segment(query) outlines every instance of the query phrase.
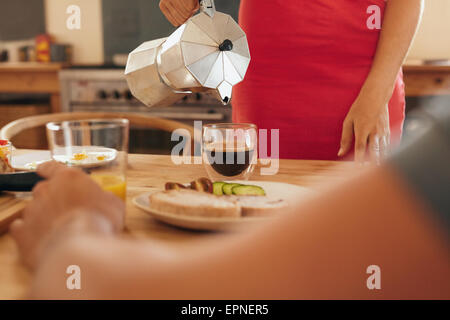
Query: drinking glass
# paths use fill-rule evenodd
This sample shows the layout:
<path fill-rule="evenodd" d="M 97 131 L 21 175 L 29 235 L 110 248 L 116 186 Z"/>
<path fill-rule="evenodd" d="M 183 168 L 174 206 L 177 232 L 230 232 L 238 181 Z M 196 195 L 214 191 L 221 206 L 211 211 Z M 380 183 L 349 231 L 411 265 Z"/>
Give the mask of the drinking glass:
<path fill-rule="evenodd" d="M 79 167 L 92 176 L 90 177 L 101 186 L 103 190 L 111 192 L 123 200 L 126 201 L 126 173 L 128 152 L 129 134 L 129 123 L 127 119 L 109 119 L 107 120 L 97 119 L 88 120 L 53 122 L 47 124 L 47 136 L 52 158 L 69 166 Z"/>
<path fill-rule="evenodd" d="M 252 173 L 257 162 L 257 130 L 256 125 L 243 123 L 221 123 L 217 124 L 208 124 L 203 126 L 203 141 L 202 145 L 203 163 L 207 173 L 211 180 L 215 181 L 230 180 L 248 180 Z"/>

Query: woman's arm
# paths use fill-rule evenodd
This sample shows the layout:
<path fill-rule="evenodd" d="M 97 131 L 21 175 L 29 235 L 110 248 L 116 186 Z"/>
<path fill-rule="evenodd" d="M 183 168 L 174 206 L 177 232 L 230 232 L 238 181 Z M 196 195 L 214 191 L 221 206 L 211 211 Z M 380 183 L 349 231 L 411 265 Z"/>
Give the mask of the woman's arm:
<path fill-rule="evenodd" d="M 380 103 L 386 104 L 390 100 L 398 73 L 407 55 L 419 25 L 423 10 L 424 0 L 388 0 L 378 46 L 371 70 L 362 89 L 375 96 L 379 96 Z"/>
<path fill-rule="evenodd" d="M 379 41 L 371 70 L 363 86 L 344 123 L 339 156 L 344 156 L 350 149 L 354 136 L 355 138 L 355 157 L 357 161 L 363 161 L 365 156 L 367 143 L 373 154 L 379 148 L 382 154 L 385 150 L 385 144 L 389 144 L 389 119 L 387 105 L 391 97 L 397 76 L 411 45 L 422 15 L 424 0 L 388 0 Z"/>

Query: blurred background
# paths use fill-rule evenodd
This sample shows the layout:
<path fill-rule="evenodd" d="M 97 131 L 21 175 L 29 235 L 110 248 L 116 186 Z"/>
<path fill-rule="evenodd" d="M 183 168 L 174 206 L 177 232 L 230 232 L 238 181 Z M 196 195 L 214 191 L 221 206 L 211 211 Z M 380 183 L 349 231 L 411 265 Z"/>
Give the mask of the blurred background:
<path fill-rule="evenodd" d="M 151 114 L 192 124 L 194 119 L 210 122 L 230 122 L 231 111 L 229 106 L 223 106 L 207 96 L 198 94 L 187 97 L 170 108 L 157 108 L 147 109 L 132 97 L 123 78 L 123 70 L 128 53 L 144 41 L 164 37 L 172 33 L 175 28 L 170 25 L 159 10 L 158 0 L 0 0 L 0 127 L 13 120 L 24 116 L 61 111 L 121 111 Z M 450 32 L 450 1 L 428 0 L 420 30 L 404 67 L 408 115 L 405 130 L 406 135 L 420 127 L 420 121 L 410 111 L 422 105 L 450 105 L 450 42 L 447 37 Z M 150 129 L 132 128 L 130 152 L 157 153 L 168 153 L 171 147 L 167 133 L 154 131 L 149 134 Z M 26 132 L 19 135 L 14 143 L 17 147 L 32 148 L 46 148 L 45 131 L 36 129 L 32 133 Z M 81 10 L 81 29 L 70 30 L 66 25 L 70 13 L 66 13 L 67 7 L 76 4 Z M 238 21 L 239 0 L 215 0 L 217 9 L 231 15 Z"/>

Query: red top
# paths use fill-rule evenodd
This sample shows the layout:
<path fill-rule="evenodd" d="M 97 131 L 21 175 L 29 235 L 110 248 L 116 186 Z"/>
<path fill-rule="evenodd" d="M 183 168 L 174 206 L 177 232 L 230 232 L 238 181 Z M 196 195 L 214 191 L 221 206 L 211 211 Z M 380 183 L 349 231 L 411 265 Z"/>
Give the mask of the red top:
<path fill-rule="evenodd" d="M 336 160 L 339 147 L 343 121 L 349 109 L 356 98 L 370 70 L 375 53 L 381 29 L 376 28 L 378 15 L 381 22 L 385 7 L 385 0 L 241 0 L 240 23 L 247 35 L 252 59 L 246 77 L 242 83 L 236 86 L 233 95 L 233 122 L 253 122 L 261 129 L 280 129 L 280 158 L 325 159 Z M 400 137 L 404 118 L 405 97 L 402 74 L 400 70 L 392 98 L 389 103 L 391 134 L 393 139 Z"/>

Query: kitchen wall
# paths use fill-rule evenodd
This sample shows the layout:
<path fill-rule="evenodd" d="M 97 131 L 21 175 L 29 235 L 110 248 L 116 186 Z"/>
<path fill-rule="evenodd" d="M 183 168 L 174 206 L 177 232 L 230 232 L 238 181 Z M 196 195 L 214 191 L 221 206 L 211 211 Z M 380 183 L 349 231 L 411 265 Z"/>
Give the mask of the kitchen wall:
<path fill-rule="evenodd" d="M 171 28 L 162 18 L 157 6 L 158 0 L 103 0 L 105 7 L 102 8 L 102 0 L 45 0 L 46 24 L 48 32 L 56 36 L 59 41 L 73 44 L 75 49 L 75 64 L 94 64 L 103 63 L 105 54 L 107 61 L 111 60 L 112 52 L 125 53 L 141 42 L 154 36 L 158 37 Z M 450 29 L 450 0 L 427 0 L 423 21 L 415 42 L 408 59 L 450 59 L 450 43 L 449 39 Z M 66 27 L 67 14 L 64 12 L 69 4 L 78 4 L 82 10 L 82 30 L 69 31 Z M 235 16 L 239 0 L 216 0 L 218 9 L 231 13 Z M 138 36 L 121 42 L 117 40 L 137 31 Z M 123 23 L 135 15 L 137 10 L 137 20 L 124 26 Z M 104 22 L 102 18 L 102 10 L 105 14 L 110 12 Z M 122 16 L 120 14 L 120 7 L 127 8 Z M 105 33 L 106 43 L 104 43 L 103 25 L 107 28 Z M 143 9 L 136 9 L 141 5 Z M 113 19 L 115 13 L 117 17 Z"/>
<path fill-rule="evenodd" d="M 419 59 L 423 60 L 432 59 L 446 59 L 450 60 L 450 0 L 425 0 L 425 10 L 423 20 L 414 44 L 409 55 L 409 59 Z"/>
<path fill-rule="evenodd" d="M 46 26 L 47 32 L 54 36 L 58 42 L 72 44 L 74 48 L 74 64 L 102 64 L 104 60 L 102 20 L 102 0 L 45 0 Z M 66 22 L 69 16 L 66 12 L 68 6 L 75 4 L 81 8 L 81 30 L 69 30 L 66 26 Z"/>
<path fill-rule="evenodd" d="M 111 63 L 113 54 L 120 53 L 128 53 L 144 41 L 167 36 L 175 29 L 168 22 L 159 10 L 159 0 L 45 0 L 46 26 L 47 32 L 55 36 L 57 41 L 73 44 L 74 48 L 74 64 L 92 64 Z M 82 26 L 80 30 L 67 30 L 66 21 L 69 16 L 66 12 L 67 7 L 73 4 L 80 6 Z M 232 15 L 237 19 L 239 0 L 215 0 L 216 6 L 218 10 L 226 12 Z"/>
<path fill-rule="evenodd" d="M 159 0 L 103 0 L 103 21 L 105 62 L 111 62 L 113 54 L 127 54 L 145 41 L 166 37 L 172 33 L 175 29 L 167 20 L 159 8 Z M 240 0 L 215 0 L 216 10 L 231 14 L 237 21 Z"/>
<path fill-rule="evenodd" d="M 13 41 L 29 39 L 33 39 L 37 33 L 45 33 L 44 12 L 43 1 L 16 0 L 12 1 L 8 0 L 0 0 L 0 41 Z"/>

